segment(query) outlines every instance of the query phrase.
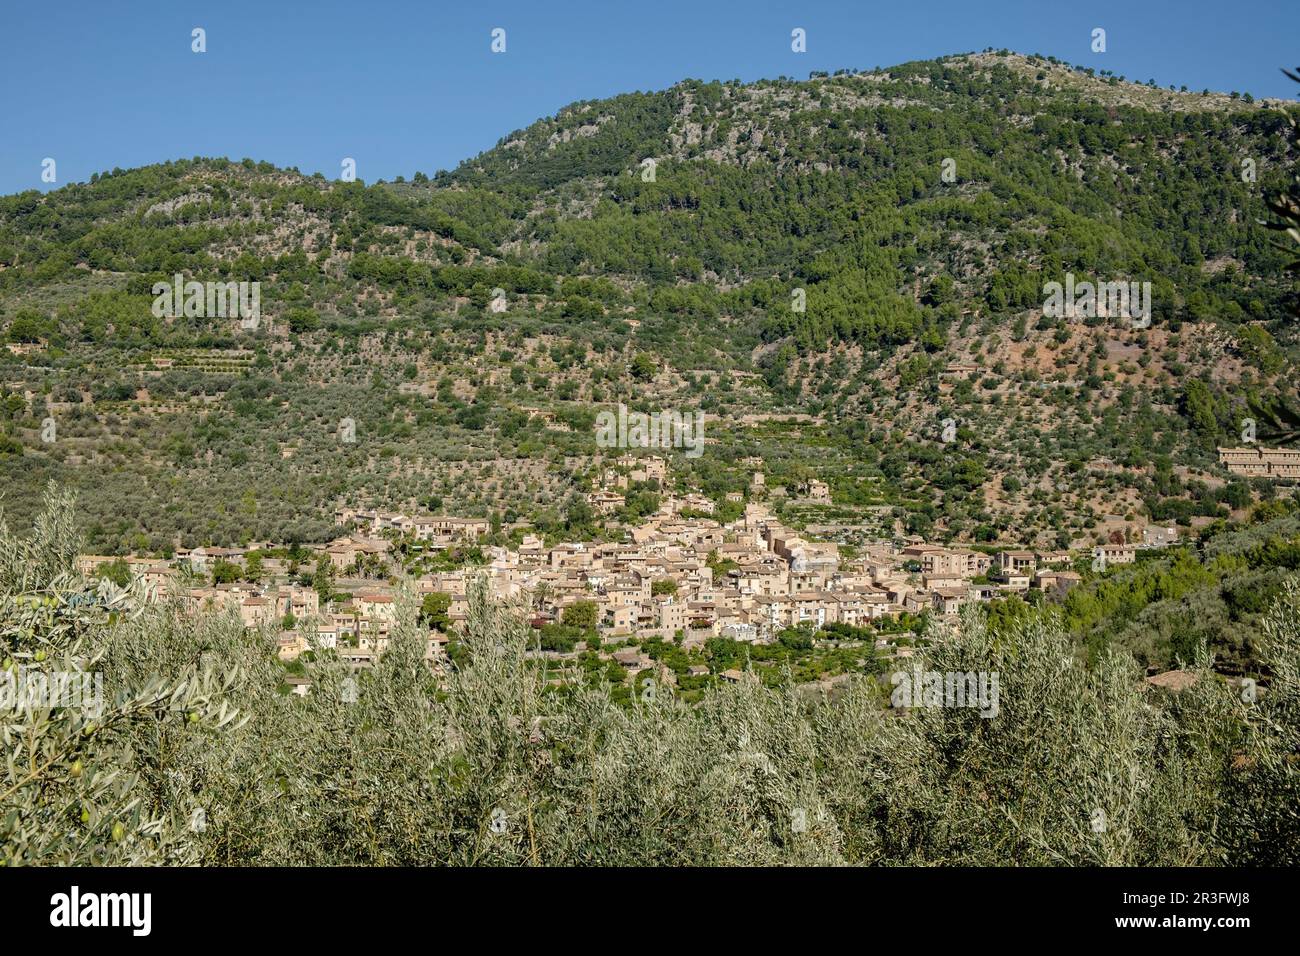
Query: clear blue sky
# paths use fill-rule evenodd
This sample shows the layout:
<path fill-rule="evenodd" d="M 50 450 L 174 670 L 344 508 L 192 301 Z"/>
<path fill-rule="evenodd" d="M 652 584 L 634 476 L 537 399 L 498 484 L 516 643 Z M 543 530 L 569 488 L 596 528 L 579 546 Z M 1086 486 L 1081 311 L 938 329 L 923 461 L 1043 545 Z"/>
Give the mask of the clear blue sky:
<path fill-rule="evenodd" d="M 495 144 L 499 138 L 573 101 L 668 86 L 683 78 L 747 80 L 844 68 L 868 68 L 990 47 L 1050 55 L 1143 81 L 1292 98 L 1298 90 L 1278 69 L 1300 65 L 1300 0 L 1088 0 L 956 0 L 893 0 L 889 2 L 609 0 L 560 3 L 380 0 L 289 2 L 238 0 L 77 0 L 61 3 L 0 0 L 0 73 L 6 95 L 0 139 L 0 194 L 40 187 L 41 160 L 55 157 L 59 184 L 86 180 L 93 172 L 197 155 L 258 159 L 336 177 L 342 157 L 354 157 L 364 181 L 447 168 Z M 790 52 L 792 28 L 807 29 L 808 53 Z M 1090 52 L 1091 29 L 1107 29 L 1107 53 Z M 506 29 L 507 53 L 490 53 L 490 31 Z M 191 53 L 191 29 L 207 30 L 207 53 Z"/>

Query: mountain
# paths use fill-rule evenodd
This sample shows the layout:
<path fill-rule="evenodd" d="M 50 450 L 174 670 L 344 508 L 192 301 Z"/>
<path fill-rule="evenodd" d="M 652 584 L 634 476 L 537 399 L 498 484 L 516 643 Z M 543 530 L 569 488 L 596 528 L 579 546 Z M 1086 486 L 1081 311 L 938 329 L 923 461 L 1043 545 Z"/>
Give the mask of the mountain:
<path fill-rule="evenodd" d="M 746 84 L 688 81 L 663 91 L 578 103 L 511 135 L 455 170 L 393 183 L 332 182 L 249 160 L 193 159 L 98 175 L 90 183 L 0 198 L 0 467 L 9 517 L 28 522 L 49 479 L 79 487 L 93 549 L 165 553 L 181 544 L 328 540 L 335 506 L 352 503 L 492 516 L 554 536 L 612 534 L 584 500 L 604 454 L 594 440 L 595 415 L 621 401 L 641 411 L 703 409 L 708 446 L 700 458 L 673 455 L 673 482 L 715 498 L 725 517 L 761 469 L 785 520 L 945 539 L 1069 545 L 1132 532 L 1149 522 L 1209 523 L 1275 492 L 1269 482 L 1236 480 L 1217 465 L 1215 445 L 1237 443 L 1250 408 L 1276 400 L 1298 377 L 1287 258 L 1260 223 L 1297 158 L 1286 134 L 1289 102 L 1145 86 L 1037 56 L 990 51 L 880 69 Z M 156 284 L 183 281 L 260 283 L 259 319 L 156 314 Z M 1149 323 L 1111 314 L 1045 316 L 1048 283 L 1149 283 Z M 799 500 L 796 489 L 812 477 L 830 483 L 832 504 Z M 647 488 L 619 516 L 633 522 L 657 503 Z"/>

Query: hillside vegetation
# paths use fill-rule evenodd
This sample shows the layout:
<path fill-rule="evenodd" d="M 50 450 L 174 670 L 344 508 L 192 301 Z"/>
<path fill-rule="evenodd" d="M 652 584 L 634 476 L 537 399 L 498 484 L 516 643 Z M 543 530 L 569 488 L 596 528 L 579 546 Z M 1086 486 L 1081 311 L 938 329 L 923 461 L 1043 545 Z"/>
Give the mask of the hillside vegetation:
<path fill-rule="evenodd" d="M 747 84 L 687 81 L 666 90 L 573 104 L 451 171 L 394 183 L 331 182 L 249 160 L 195 159 L 101 174 L 88 183 L 0 198 L 0 470 L 9 514 L 30 523 L 48 479 L 82 489 L 88 548 L 163 554 L 180 545 L 328 539 L 331 508 L 344 502 L 503 517 L 506 527 L 580 538 L 606 533 L 581 499 L 597 469 L 594 414 L 620 401 L 642 410 L 703 408 L 710 445 L 702 457 L 675 463 L 679 483 L 715 498 L 747 490 L 755 456 L 775 489 L 815 476 L 831 483 L 831 507 L 776 501 L 788 523 L 837 521 L 942 539 L 1058 546 L 1089 543 L 1154 522 L 1210 523 L 1275 492 L 1270 483 L 1234 481 L 1216 465 L 1215 444 L 1236 442 L 1254 403 L 1275 401 L 1297 378 L 1292 289 L 1261 219 L 1295 158 L 1285 102 L 1153 88 L 1036 57 L 986 52 L 869 71 Z M 155 317 L 151 287 L 179 274 L 188 280 L 260 281 L 262 321 L 252 329 L 231 318 Z M 1043 316 L 1044 282 L 1084 280 L 1151 282 L 1151 322 Z M 341 420 L 355 422 L 356 443 L 339 441 Z M 947 419 L 958 424 L 955 443 L 940 440 Z"/>

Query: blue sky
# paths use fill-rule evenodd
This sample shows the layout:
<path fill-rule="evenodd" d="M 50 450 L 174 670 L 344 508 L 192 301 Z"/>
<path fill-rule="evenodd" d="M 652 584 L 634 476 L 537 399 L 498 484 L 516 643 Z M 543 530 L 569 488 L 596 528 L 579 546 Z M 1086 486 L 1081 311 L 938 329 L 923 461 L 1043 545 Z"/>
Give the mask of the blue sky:
<path fill-rule="evenodd" d="M 342 157 L 356 158 L 358 178 L 368 181 L 452 167 L 516 130 L 572 101 L 666 87 L 683 78 L 746 80 L 843 68 L 868 68 L 990 47 L 1055 56 L 1143 81 L 1294 98 L 1298 90 L 1278 69 L 1300 65 L 1300 1 L 1256 0 L 1236 4 L 1203 0 L 1066 0 L 827 2 L 624 0 L 507 3 L 381 0 L 287 3 L 270 0 L 155 0 L 40 3 L 4 0 L 0 12 L 0 73 L 7 93 L 0 136 L 0 194 L 41 187 L 41 160 L 55 157 L 59 184 L 87 179 L 92 172 L 199 155 L 258 159 L 336 177 Z M 1099 26 L 1107 30 L 1107 53 L 1090 52 L 1090 31 Z M 807 53 L 790 52 L 792 28 L 807 30 Z M 191 29 L 206 29 L 207 53 L 191 52 Z M 506 53 L 490 52 L 491 30 L 506 29 Z"/>

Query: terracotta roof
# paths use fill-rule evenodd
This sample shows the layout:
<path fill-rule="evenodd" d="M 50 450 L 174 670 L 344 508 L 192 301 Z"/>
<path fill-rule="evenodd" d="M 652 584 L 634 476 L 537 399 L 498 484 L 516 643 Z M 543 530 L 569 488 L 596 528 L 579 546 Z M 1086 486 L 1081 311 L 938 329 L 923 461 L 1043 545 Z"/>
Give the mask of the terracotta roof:
<path fill-rule="evenodd" d="M 1197 682 L 1198 678 L 1194 673 L 1183 670 L 1171 670 L 1146 678 L 1145 683 L 1151 686 L 1162 688 L 1174 692 L 1180 692 L 1192 686 Z"/>

